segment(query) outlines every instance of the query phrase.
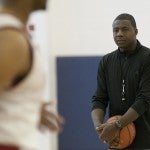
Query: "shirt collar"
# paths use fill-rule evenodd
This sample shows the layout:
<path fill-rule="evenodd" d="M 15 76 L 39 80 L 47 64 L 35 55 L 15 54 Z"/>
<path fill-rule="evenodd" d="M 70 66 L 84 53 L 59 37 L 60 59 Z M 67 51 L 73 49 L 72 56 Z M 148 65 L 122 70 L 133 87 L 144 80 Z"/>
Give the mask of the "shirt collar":
<path fill-rule="evenodd" d="M 141 47 L 142 46 L 140 42 L 137 40 L 137 45 L 135 49 L 135 50 L 128 52 L 121 52 L 119 48 L 118 49 L 119 54 L 120 52 L 120 55 L 125 56 L 129 57 L 127 56 L 129 56 L 137 53 Z"/>

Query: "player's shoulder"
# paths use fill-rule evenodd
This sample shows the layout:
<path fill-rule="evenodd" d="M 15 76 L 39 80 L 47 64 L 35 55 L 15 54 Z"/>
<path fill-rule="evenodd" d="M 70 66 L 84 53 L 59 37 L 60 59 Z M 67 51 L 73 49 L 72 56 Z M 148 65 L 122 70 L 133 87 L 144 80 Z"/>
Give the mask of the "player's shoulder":
<path fill-rule="evenodd" d="M 30 53 L 28 41 L 25 35 L 22 31 L 9 28 L 8 29 L 4 29 L 0 30 L 0 67 L 3 68 L 3 71 L 0 77 L 0 81 L 7 82 L 10 80 L 11 81 L 16 75 L 25 73 L 29 68 L 31 63 L 31 56 L 30 58 L 31 53 Z"/>
<path fill-rule="evenodd" d="M 25 32 L 22 31 L 14 28 L 5 28 L 7 29 L 0 30 L 0 56 L 5 55 L 9 53 L 10 54 L 6 56 L 8 57 L 12 57 L 12 59 L 15 53 L 16 57 L 23 57 L 29 54 L 29 41 L 27 39 Z"/>
<path fill-rule="evenodd" d="M 0 31 L 0 45 L 4 45 L 2 46 L 4 47 L 0 46 L 4 49 L 9 50 L 9 48 L 12 50 L 16 50 L 16 51 L 21 48 L 24 49 L 26 49 L 28 47 L 28 43 L 25 32 L 24 32 L 21 30 L 13 28 L 5 28 L 1 30 Z"/>

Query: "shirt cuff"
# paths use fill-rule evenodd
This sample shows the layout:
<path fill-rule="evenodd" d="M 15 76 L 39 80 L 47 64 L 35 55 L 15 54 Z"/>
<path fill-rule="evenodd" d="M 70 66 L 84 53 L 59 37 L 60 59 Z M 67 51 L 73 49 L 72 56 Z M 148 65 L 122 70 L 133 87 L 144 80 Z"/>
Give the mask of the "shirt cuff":
<path fill-rule="evenodd" d="M 101 109 L 105 112 L 106 112 L 106 108 L 105 105 L 99 102 L 93 102 L 92 110 L 97 109 Z"/>

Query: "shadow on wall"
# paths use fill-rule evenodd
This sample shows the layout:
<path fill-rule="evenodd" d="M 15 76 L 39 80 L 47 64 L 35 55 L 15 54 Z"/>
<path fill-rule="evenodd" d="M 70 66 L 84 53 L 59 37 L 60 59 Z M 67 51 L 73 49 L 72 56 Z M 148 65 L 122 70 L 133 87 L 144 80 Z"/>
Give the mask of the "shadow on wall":
<path fill-rule="evenodd" d="M 98 65 L 101 57 L 58 57 L 57 60 L 57 66 L 58 98 L 59 102 L 58 103 L 58 108 L 60 113 L 64 116 L 66 120 L 66 124 L 65 124 L 63 133 L 59 135 L 59 150 L 107 150 L 106 145 L 105 145 L 99 140 L 97 135 L 94 129 L 91 118 L 91 98 L 94 92 L 96 87 L 97 73 Z"/>

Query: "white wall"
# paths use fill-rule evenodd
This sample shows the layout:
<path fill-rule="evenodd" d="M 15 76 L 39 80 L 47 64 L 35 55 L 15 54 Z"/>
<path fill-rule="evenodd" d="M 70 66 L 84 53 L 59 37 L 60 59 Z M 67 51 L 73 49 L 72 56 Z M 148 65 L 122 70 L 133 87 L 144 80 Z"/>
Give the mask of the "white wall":
<path fill-rule="evenodd" d="M 56 55 L 71 55 L 72 53 L 76 55 L 87 55 L 104 54 L 113 50 L 116 46 L 113 41 L 112 34 L 112 30 L 111 26 L 114 18 L 121 13 L 131 13 L 135 17 L 139 29 L 139 33 L 138 37 L 142 43 L 146 45 L 146 46 L 150 46 L 150 41 L 149 39 L 150 35 L 149 28 L 150 24 L 150 20 L 149 16 L 150 12 L 149 5 L 150 7 L 150 1 L 146 0 L 124 0 L 126 1 L 118 0 L 51 0 L 49 7 L 50 8 L 49 12 L 49 23 L 51 27 L 50 32 L 52 40 L 51 43 L 51 50 L 55 51 Z"/>

